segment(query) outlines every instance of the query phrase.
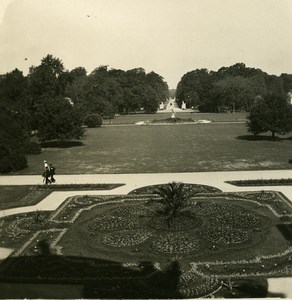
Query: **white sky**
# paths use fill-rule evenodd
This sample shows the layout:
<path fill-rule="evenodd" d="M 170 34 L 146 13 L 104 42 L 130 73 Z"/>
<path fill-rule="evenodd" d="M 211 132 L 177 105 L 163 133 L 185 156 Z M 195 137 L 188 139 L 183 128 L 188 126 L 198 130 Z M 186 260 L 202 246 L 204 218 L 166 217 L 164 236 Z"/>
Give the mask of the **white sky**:
<path fill-rule="evenodd" d="M 89 73 L 100 65 L 107 65 L 111 68 L 126 70 L 139 67 L 145 68 L 146 72 L 155 71 L 165 79 L 171 88 L 176 88 L 178 82 L 186 72 L 199 68 L 213 70 L 239 62 L 243 62 L 250 67 L 260 68 L 270 74 L 292 73 L 292 0 L 0 0 L 0 59 L 0 75 L 10 71 L 17 67 L 26 74 L 30 65 L 39 65 L 42 58 L 49 53 L 61 59 L 68 70 L 81 66 L 85 67 Z"/>

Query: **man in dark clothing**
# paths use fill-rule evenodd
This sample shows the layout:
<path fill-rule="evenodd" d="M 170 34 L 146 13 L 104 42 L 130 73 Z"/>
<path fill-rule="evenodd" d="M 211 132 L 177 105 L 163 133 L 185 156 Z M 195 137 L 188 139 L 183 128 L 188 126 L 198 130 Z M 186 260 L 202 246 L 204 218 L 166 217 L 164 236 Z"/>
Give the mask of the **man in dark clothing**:
<path fill-rule="evenodd" d="M 52 184 L 53 183 L 57 180 L 54 179 L 55 171 L 55 166 L 54 168 L 52 164 L 50 164 L 50 169 L 49 167 L 50 171 L 50 176 Z"/>
<path fill-rule="evenodd" d="M 49 180 L 50 174 L 51 173 L 49 168 L 47 167 L 46 166 L 44 173 L 45 180 L 45 184 L 51 183 L 50 178 Z"/>

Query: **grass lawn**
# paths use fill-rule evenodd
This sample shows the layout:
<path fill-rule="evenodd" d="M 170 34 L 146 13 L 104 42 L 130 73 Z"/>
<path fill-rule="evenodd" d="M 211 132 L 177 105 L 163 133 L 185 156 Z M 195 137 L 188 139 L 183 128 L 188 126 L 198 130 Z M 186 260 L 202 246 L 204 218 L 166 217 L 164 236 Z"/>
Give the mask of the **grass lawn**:
<path fill-rule="evenodd" d="M 274 141 L 268 139 L 268 135 L 258 140 L 248 140 L 252 136 L 247 134 L 245 123 L 218 122 L 206 124 L 186 125 L 137 126 L 133 125 L 127 126 L 107 126 L 100 128 L 86 130 L 84 145 L 70 148 L 44 148 L 41 154 L 28 156 L 28 168 L 18 172 L 15 174 L 42 174 L 43 160 L 47 160 L 56 166 L 56 179 L 58 174 L 127 173 L 185 172 L 210 171 L 260 170 L 279 169 L 288 169 L 292 167 L 288 162 L 291 157 L 292 135 L 288 135 Z M 157 118 L 165 114 L 156 114 Z M 226 116 L 233 116 L 233 114 L 222 114 Z M 217 117 L 223 115 L 212 114 Z"/>
<path fill-rule="evenodd" d="M 197 113 L 183 112 L 175 113 L 177 117 L 184 119 L 192 118 L 194 120 L 207 120 L 219 122 L 232 122 L 237 121 L 242 122 L 246 121 L 247 113 Z M 104 124 L 120 125 L 121 124 L 133 124 L 139 121 L 151 121 L 155 120 L 166 119 L 170 117 L 172 113 L 166 112 L 168 113 L 159 113 L 153 114 L 141 114 L 123 115 L 117 116 L 111 120 L 104 120 Z"/>

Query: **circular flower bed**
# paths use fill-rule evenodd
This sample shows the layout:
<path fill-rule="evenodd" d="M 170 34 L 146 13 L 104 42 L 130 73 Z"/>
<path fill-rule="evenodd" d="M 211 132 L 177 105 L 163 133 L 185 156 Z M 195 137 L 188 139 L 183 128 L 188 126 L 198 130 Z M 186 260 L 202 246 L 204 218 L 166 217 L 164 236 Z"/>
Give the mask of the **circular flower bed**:
<path fill-rule="evenodd" d="M 247 211 L 237 212 L 232 211 L 228 213 L 223 215 L 219 215 L 213 218 L 210 218 L 210 222 L 213 226 L 224 227 L 246 228 L 257 227 L 260 225 L 260 220 L 257 216 L 252 213 Z"/>
<path fill-rule="evenodd" d="M 137 245 L 143 242 L 149 238 L 152 234 L 150 231 L 144 230 L 134 230 L 130 231 L 126 230 L 128 231 L 121 231 L 113 233 L 108 234 L 102 238 L 102 243 L 103 243 L 109 246 L 118 247 L 125 247 L 130 246 Z"/>
<path fill-rule="evenodd" d="M 153 215 L 153 212 L 143 206 L 140 205 L 140 206 L 137 205 L 133 206 L 134 205 L 130 206 L 120 207 L 113 211 L 113 214 L 122 217 L 127 217 L 132 216 L 136 217 Z"/>
<path fill-rule="evenodd" d="M 130 219 L 121 217 L 113 216 L 104 216 L 102 217 L 98 217 L 94 219 L 91 223 L 89 223 L 88 227 L 90 231 L 107 231 L 118 230 L 133 229 L 138 227 L 139 225 L 139 220 L 137 219 Z"/>
<path fill-rule="evenodd" d="M 155 240 L 152 242 L 151 246 L 153 250 L 160 253 L 171 254 L 181 254 L 188 253 L 194 251 L 196 251 L 199 247 L 199 242 L 197 238 L 193 236 L 190 236 L 186 234 L 181 235 L 183 234 L 168 233 L 168 234 L 161 236 L 160 236 Z"/>
<path fill-rule="evenodd" d="M 225 245 L 239 244 L 245 242 L 249 239 L 249 235 L 248 231 L 240 229 L 225 227 L 208 227 L 201 231 L 201 236 L 206 239 L 214 243 Z"/>
<path fill-rule="evenodd" d="M 235 206 L 230 204 L 226 204 L 213 202 L 206 202 L 204 203 L 200 202 L 199 201 L 195 207 L 196 212 L 200 215 L 204 216 L 213 217 L 215 214 L 216 218 L 217 216 L 229 214 L 230 212 L 235 210 Z"/>

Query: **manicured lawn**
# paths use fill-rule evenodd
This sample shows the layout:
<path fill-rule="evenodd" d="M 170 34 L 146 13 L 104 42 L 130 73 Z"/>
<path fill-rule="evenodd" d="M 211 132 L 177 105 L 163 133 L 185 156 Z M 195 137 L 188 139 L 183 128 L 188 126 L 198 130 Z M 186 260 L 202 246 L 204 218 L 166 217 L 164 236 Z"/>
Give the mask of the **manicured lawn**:
<path fill-rule="evenodd" d="M 291 157 L 292 134 L 274 141 L 268 139 L 250 140 L 247 137 L 246 125 L 242 123 L 219 122 L 206 124 L 184 125 L 138 126 L 134 125 L 126 126 L 107 126 L 100 128 L 86 130 L 84 145 L 70 148 L 44 148 L 40 155 L 28 156 L 28 163 L 29 167 L 16 174 L 42 174 L 43 160 L 47 160 L 56 166 L 56 179 L 58 174 L 125 173 L 187 172 L 212 171 L 287 169 L 292 168 L 288 161 Z M 234 114 L 223 114 L 229 116 Z"/>
<path fill-rule="evenodd" d="M 228 122 L 239 121 L 243 122 L 247 120 L 246 119 L 247 113 L 197 113 L 183 112 L 175 113 L 177 117 L 185 119 L 191 118 L 195 120 L 207 120 L 221 122 Z M 164 119 L 171 117 L 171 113 L 144 114 L 120 115 L 111 120 L 104 120 L 104 124 L 111 124 L 115 125 L 120 124 L 133 124 L 139 121 L 146 121 L 146 120 L 150 121 Z"/>

